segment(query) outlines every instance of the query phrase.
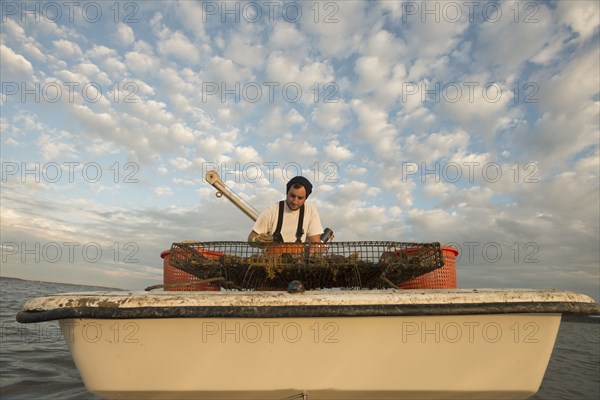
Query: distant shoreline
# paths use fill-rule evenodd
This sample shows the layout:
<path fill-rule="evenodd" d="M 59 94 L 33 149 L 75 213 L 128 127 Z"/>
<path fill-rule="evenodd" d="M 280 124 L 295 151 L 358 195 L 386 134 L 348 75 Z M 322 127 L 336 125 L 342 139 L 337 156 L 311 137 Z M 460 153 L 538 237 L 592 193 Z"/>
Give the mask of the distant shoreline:
<path fill-rule="evenodd" d="M 562 321 L 567 322 L 571 322 L 592 323 L 600 323 L 600 316 L 596 315 L 563 315 L 562 317 Z"/>
<path fill-rule="evenodd" d="M 4 276 L 0 276 L 0 280 L 11 280 L 25 282 L 27 281 L 32 282 L 38 282 L 52 284 L 57 284 L 73 286 L 79 286 L 99 288 L 122 291 L 126 289 L 107 287 L 99 285 L 95 285 L 76 283 L 55 282 L 49 281 L 37 280 L 27 279 L 12 277 Z"/>
<path fill-rule="evenodd" d="M 0 276 L 0 280 L 4 279 L 13 280 L 18 280 L 23 281 L 26 279 L 12 277 Z"/>

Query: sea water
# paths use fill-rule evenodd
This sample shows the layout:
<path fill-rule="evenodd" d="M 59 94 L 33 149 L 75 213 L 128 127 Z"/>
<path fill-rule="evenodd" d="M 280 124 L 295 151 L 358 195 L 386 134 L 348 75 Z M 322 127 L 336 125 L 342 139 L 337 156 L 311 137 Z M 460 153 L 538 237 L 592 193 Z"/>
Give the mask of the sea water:
<path fill-rule="evenodd" d="M 86 390 L 71 357 L 56 321 L 33 324 L 21 324 L 15 321 L 15 316 L 25 302 L 34 297 L 63 292 L 106 290 L 106 288 L 0 278 L 0 399 L 5 400 L 13 399 L 34 400 L 76 400 L 93 400 L 100 399 Z M 597 318 L 563 318 L 551 359 L 540 389 L 531 399 L 540 400 L 579 400 L 600 398 L 600 325 Z"/>

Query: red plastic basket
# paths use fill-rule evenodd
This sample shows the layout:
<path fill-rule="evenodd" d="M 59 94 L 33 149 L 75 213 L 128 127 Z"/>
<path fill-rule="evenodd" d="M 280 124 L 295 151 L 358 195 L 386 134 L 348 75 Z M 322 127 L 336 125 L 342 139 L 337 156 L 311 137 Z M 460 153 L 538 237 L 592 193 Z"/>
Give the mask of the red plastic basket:
<path fill-rule="evenodd" d="M 219 291 L 221 287 L 208 283 L 204 282 L 199 278 L 194 275 L 185 272 L 170 265 L 170 250 L 165 250 L 159 255 L 163 258 L 164 272 L 164 291 Z M 203 251 L 208 257 L 217 256 L 217 252 Z"/>
<path fill-rule="evenodd" d="M 441 246 L 444 262 L 444 266 L 431 272 L 410 280 L 404 282 L 397 285 L 400 289 L 446 289 L 457 288 L 456 257 L 459 253 L 459 252 L 456 248 L 447 246 Z"/>

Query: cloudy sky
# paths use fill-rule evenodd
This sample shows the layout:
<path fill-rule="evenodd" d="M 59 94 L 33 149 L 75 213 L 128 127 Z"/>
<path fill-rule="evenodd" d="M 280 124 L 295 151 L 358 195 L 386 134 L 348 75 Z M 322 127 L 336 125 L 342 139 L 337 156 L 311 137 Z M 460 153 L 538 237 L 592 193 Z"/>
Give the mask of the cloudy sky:
<path fill-rule="evenodd" d="M 599 170 L 600 66 L 598 1 L 422 2 L 381 1 L 211 2 L 179 1 L 3 2 L 1 36 L 2 276 L 139 289 L 162 282 L 161 252 L 180 240 L 245 240 L 253 223 L 204 180 L 205 171 L 216 169 L 229 187 L 259 210 L 282 198 L 286 181 L 301 173 L 316 185 L 309 200 L 319 209 L 323 225 L 334 229 L 337 240 L 439 241 L 459 248 L 458 277 L 460 287 L 525 287 L 575 290 L 600 298 Z"/>

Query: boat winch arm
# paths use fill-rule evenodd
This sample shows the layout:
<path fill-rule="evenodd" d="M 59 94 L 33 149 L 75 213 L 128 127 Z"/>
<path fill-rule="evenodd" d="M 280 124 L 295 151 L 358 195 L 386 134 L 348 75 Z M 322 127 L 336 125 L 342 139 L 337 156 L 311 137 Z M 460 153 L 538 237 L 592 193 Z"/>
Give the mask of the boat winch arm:
<path fill-rule="evenodd" d="M 243 212 L 254 221 L 256 221 L 258 216 L 252 209 L 239 198 L 224 184 L 220 178 L 219 174 L 215 171 L 208 171 L 205 176 L 206 181 L 218 190 L 217 191 L 216 196 L 220 198 L 224 195 L 228 199 L 235 205 Z"/>

